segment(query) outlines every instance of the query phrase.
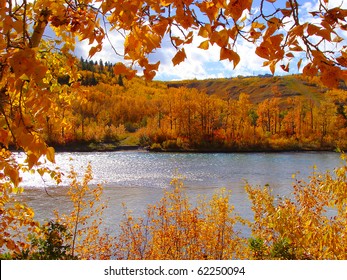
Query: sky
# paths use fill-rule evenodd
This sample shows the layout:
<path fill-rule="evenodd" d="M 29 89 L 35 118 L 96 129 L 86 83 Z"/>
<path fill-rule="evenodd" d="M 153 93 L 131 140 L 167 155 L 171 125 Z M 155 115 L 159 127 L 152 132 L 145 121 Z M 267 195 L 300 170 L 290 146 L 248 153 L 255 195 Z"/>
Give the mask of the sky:
<path fill-rule="evenodd" d="M 249 76 L 271 74 L 269 67 L 262 67 L 264 60 L 255 54 L 255 50 L 256 46 L 243 40 L 238 42 L 235 49 L 242 59 L 235 69 L 232 62 L 228 60 L 219 61 L 219 56 L 220 52 L 218 46 L 212 46 L 207 50 L 198 49 L 199 44 L 205 39 L 196 36 L 192 44 L 185 47 L 187 57 L 185 61 L 174 67 L 171 60 L 176 52 L 168 40 L 164 40 L 161 48 L 154 53 L 150 55 L 150 61 L 153 62 L 161 61 L 155 80 L 164 80 L 162 81 L 193 79 L 222 78 L 226 78 L 240 76 Z M 109 61 L 114 63 L 122 60 L 113 50 L 106 40 L 102 51 L 94 55 L 91 59 L 98 61 L 101 59 L 104 61 Z M 303 17 L 309 11 L 317 10 L 319 0 L 298 0 Z M 85 41 L 76 45 L 76 56 L 87 58 L 90 46 Z M 122 51 L 122 38 L 116 34 L 109 34 L 113 46 Z M 342 5 L 342 8 L 347 9 L 347 0 L 329 0 L 329 8 Z M 275 75 L 289 74 L 277 66 Z M 298 73 L 296 63 L 293 63 L 289 73 Z M 278 0 L 274 5 L 282 7 L 285 5 L 286 0 Z M 253 5 L 254 9 L 258 9 L 260 0 L 255 0 Z M 341 34 L 347 40 L 346 34 Z M 273 4 L 267 3 L 270 8 Z"/>

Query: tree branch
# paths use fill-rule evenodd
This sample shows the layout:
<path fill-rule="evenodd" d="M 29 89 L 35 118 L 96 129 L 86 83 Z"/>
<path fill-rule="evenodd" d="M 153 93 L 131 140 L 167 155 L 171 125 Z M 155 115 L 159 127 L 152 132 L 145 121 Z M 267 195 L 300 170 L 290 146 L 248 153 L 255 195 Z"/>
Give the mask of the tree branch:
<path fill-rule="evenodd" d="M 30 46 L 31 48 L 35 48 L 39 46 L 41 40 L 46 27 L 48 23 L 48 19 L 51 13 L 48 9 L 45 9 L 41 11 L 41 12 L 37 22 L 36 23 L 34 27 L 34 31 L 31 38 L 30 39 Z"/>

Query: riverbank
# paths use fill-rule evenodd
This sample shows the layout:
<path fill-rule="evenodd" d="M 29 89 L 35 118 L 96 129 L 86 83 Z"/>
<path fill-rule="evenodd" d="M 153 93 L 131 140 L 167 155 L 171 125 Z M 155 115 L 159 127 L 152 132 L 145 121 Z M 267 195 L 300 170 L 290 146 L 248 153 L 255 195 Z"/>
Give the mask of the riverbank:
<path fill-rule="evenodd" d="M 300 146 L 298 145 L 294 146 L 278 147 L 268 146 L 236 147 L 216 147 L 212 146 L 208 147 L 190 148 L 172 147 L 168 148 L 164 148 L 159 145 L 154 145 L 145 147 L 138 145 L 120 145 L 113 143 L 74 143 L 66 145 L 53 145 L 53 146 L 57 152 L 101 152 L 124 151 L 145 151 L 159 153 L 163 152 L 172 153 L 252 153 L 267 152 L 271 153 L 284 152 L 327 152 L 340 151 L 337 148 L 329 146 L 320 147 L 310 146 Z"/>
<path fill-rule="evenodd" d="M 140 146 L 128 145 L 119 145 L 112 143 L 72 143 L 74 144 L 60 145 L 53 145 L 55 151 L 60 152 L 102 152 L 123 151 L 135 151 L 144 150 L 146 149 Z"/>

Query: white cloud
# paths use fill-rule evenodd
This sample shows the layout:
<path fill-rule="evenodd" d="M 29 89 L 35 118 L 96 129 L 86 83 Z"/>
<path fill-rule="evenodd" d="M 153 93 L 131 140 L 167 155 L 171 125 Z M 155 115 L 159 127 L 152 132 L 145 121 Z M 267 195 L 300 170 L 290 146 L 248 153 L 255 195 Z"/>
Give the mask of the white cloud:
<path fill-rule="evenodd" d="M 347 1 L 343 0 L 329 0 L 328 7 L 328 8 L 332 9 L 330 8 L 339 7 L 345 9 L 347 8 Z"/>
<path fill-rule="evenodd" d="M 171 76 L 175 79 L 192 79 L 196 78 L 200 79 L 213 77 L 217 77 L 215 73 L 217 69 L 212 69 L 219 60 L 219 50 L 214 46 L 210 46 L 209 50 L 206 51 L 198 48 L 198 47 L 202 40 L 202 39 L 198 37 L 193 39 L 193 43 L 184 47 L 187 56 L 186 60 L 178 65 L 173 66 L 172 59 L 177 51 L 171 46 L 167 46 L 159 50 L 161 60 L 161 64 L 159 68 L 158 78 L 160 79 L 161 77 L 165 78 Z"/>
<path fill-rule="evenodd" d="M 118 54 L 123 54 L 124 50 L 124 38 L 119 33 L 115 32 L 111 32 L 107 34 L 109 35 L 110 43 L 106 37 L 103 43 L 103 48 L 101 52 L 97 52 L 91 59 L 97 61 L 101 59 L 104 61 L 109 61 L 113 63 L 123 61 L 123 57 Z M 82 56 L 84 58 L 89 58 L 89 49 L 97 44 L 88 45 L 88 40 L 83 41 L 78 43 L 76 47 L 76 52 L 75 52 L 78 56 Z M 116 54 L 115 49 L 117 52 Z"/>
<path fill-rule="evenodd" d="M 162 80 L 200 79 L 226 77 L 242 75 L 244 76 L 270 73 L 269 67 L 262 67 L 264 60 L 255 54 L 256 45 L 243 40 L 238 42 L 235 48 L 241 58 L 240 62 L 234 70 L 233 63 L 227 60 L 219 61 L 220 50 L 216 45 L 212 46 L 207 50 L 198 49 L 199 44 L 205 39 L 196 36 L 191 45 L 186 45 L 185 50 L 187 57 L 185 61 L 174 67 L 171 61 L 177 51 L 171 44 L 169 39 L 165 38 L 162 44 L 162 47 L 149 56 L 151 62 L 161 61 L 156 78 Z M 319 23 L 321 19 L 311 17 L 309 12 L 318 10 L 319 4 L 318 0 L 312 1 L 299 1 L 300 5 L 301 22 L 308 21 L 315 23 Z M 92 59 L 97 60 L 101 60 L 114 62 L 121 61 L 121 57 L 117 56 L 106 39 L 102 52 L 96 54 Z M 120 54 L 123 50 L 124 38 L 116 33 L 110 33 L 109 35 L 112 43 Z M 90 46 L 86 42 L 82 42 L 78 47 L 78 51 L 83 57 L 87 57 Z M 328 8 L 338 7 L 342 4 L 342 8 L 347 8 L 347 1 L 339 0 L 329 0 Z M 298 71 L 296 65 L 298 58 L 294 58 L 291 67 L 291 73 Z M 276 74 L 287 74 L 277 64 Z M 279 1 L 280 4 L 285 5 L 285 1 Z"/>

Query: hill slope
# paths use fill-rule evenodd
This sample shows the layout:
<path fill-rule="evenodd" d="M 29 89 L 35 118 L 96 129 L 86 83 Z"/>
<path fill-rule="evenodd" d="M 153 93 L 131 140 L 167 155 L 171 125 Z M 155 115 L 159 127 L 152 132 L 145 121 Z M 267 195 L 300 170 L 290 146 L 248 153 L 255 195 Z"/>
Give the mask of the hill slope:
<path fill-rule="evenodd" d="M 316 83 L 311 83 L 297 75 L 291 75 L 289 76 L 276 76 L 274 77 L 270 76 L 242 77 L 217 79 L 197 80 L 192 80 L 172 82 L 167 83 L 168 87 L 180 87 L 195 88 L 201 91 L 203 91 L 209 94 L 215 94 L 225 98 L 230 98 L 237 99 L 240 93 L 243 92 L 250 94 L 251 103 L 258 103 L 267 98 L 272 97 L 276 94 L 280 94 L 281 97 L 285 98 L 293 96 L 303 96 L 318 101 L 321 99 L 322 95 L 326 90 Z"/>

